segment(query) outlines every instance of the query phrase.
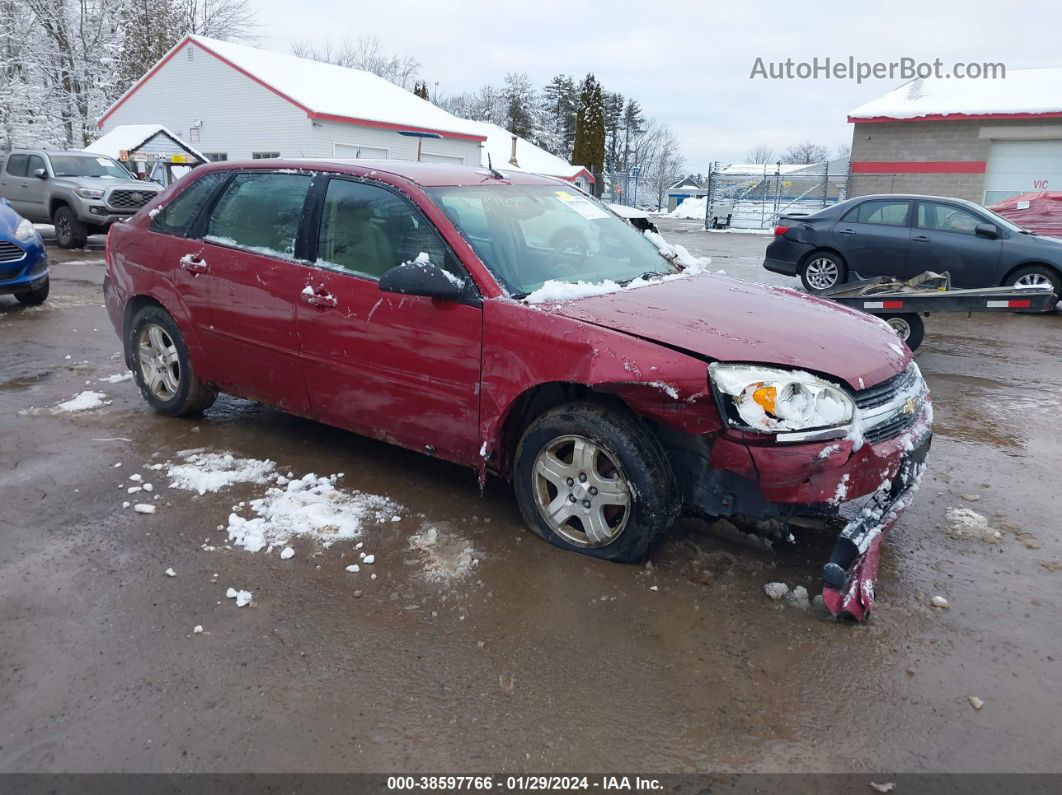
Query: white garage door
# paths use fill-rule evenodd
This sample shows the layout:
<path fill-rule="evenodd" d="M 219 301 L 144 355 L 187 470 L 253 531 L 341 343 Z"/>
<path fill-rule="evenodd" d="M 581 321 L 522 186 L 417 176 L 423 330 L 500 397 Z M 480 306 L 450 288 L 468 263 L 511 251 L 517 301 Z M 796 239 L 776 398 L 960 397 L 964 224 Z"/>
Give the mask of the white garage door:
<path fill-rule="evenodd" d="M 389 149 L 378 147 L 365 146 L 357 144 L 333 142 L 333 156 L 340 158 L 383 159 L 391 158 Z"/>
<path fill-rule="evenodd" d="M 985 204 L 988 205 L 1014 195 L 1040 190 L 1062 190 L 1062 140 L 1046 140 L 1042 141 L 998 141 L 992 143 L 987 168 L 985 187 Z"/>

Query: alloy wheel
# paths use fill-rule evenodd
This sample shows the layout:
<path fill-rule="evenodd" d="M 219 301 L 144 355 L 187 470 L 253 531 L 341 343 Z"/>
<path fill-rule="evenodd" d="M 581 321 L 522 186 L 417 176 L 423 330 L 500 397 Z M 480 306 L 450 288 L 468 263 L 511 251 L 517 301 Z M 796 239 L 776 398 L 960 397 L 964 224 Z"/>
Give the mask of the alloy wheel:
<path fill-rule="evenodd" d="M 622 533 L 630 519 L 632 489 L 617 459 L 594 440 L 578 435 L 565 435 L 555 439 L 543 447 L 536 458 L 533 473 L 534 483 L 533 492 L 538 510 L 554 532 L 572 545 L 593 548 L 609 545 Z"/>
<path fill-rule="evenodd" d="M 141 330 L 138 336 L 138 358 L 143 381 L 155 397 L 163 401 L 170 401 L 175 397 L 180 386 L 181 372 L 179 357 L 174 341 L 162 326 L 154 323 L 148 323 Z"/>
<path fill-rule="evenodd" d="M 839 267 L 832 259 L 825 257 L 817 257 L 809 262 L 805 270 L 806 279 L 809 285 L 817 290 L 823 290 L 835 286 L 839 278 Z"/>
<path fill-rule="evenodd" d="M 1018 287 L 1053 287 L 1052 282 L 1044 275 L 1040 273 L 1027 273 L 1015 280 L 1014 285 Z"/>

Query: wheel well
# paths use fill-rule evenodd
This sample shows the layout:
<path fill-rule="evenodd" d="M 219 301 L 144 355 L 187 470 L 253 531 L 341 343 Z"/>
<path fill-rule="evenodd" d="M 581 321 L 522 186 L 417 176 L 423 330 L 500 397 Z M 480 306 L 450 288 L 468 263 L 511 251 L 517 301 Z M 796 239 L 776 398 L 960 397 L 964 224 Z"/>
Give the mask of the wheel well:
<path fill-rule="evenodd" d="M 61 207 L 70 207 L 69 202 L 61 198 L 53 198 L 49 204 L 49 217 L 50 219 L 54 218 L 55 212 Z"/>
<path fill-rule="evenodd" d="M 155 306 L 165 311 L 165 307 L 155 298 L 145 295 L 137 295 L 130 299 L 126 304 L 123 320 L 123 351 L 128 368 L 133 369 L 135 363 L 130 358 L 129 351 L 125 349 L 124 341 L 127 337 L 132 320 L 140 310 L 148 306 Z"/>
<path fill-rule="evenodd" d="M 1017 272 L 1025 268 L 1032 267 L 1041 267 L 1054 272 L 1057 278 L 1062 278 L 1062 269 L 1048 262 L 1036 261 L 1032 261 L 1019 264 L 1008 271 L 1000 282 L 1000 286 L 1005 286 L 1012 276 Z"/>
<path fill-rule="evenodd" d="M 499 455 L 495 465 L 500 473 L 507 477 L 510 475 L 517 445 L 526 428 L 536 419 L 556 407 L 568 403 L 579 401 L 592 401 L 630 411 L 628 407 L 618 396 L 597 391 L 583 384 L 568 382 L 547 382 L 528 389 L 514 401 L 502 425 Z"/>
<path fill-rule="evenodd" d="M 807 253 L 800 261 L 798 268 L 804 266 L 812 256 L 824 253 L 828 253 L 837 257 L 845 268 L 847 268 L 847 262 L 844 256 L 837 250 L 826 246 L 820 246 Z"/>

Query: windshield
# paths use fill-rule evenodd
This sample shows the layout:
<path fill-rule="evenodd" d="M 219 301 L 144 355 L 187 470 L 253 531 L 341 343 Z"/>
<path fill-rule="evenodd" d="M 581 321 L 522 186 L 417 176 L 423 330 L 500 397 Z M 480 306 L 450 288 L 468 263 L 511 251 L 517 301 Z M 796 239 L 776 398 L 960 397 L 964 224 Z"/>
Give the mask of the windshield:
<path fill-rule="evenodd" d="M 543 286 L 546 281 L 599 283 L 608 280 L 622 284 L 644 275 L 677 273 L 678 269 L 660 255 L 656 247 L 640 233 L 605 209 L 603 205 L 573 188 L 558 186 L 527 186 L 494 185 L 477 187 L 449 187 L 429 189 L 429 193 L 512 297 L 523 297 Z"/>
<path fill-rule="evenodd" d="M 56 177 L 95 177 L 115 179 L 131 179 L 131 174 L 118 163 L 110 158 L 101 156 L 81 155 L 57 155 L 50 157 L 53 172 Z"/>

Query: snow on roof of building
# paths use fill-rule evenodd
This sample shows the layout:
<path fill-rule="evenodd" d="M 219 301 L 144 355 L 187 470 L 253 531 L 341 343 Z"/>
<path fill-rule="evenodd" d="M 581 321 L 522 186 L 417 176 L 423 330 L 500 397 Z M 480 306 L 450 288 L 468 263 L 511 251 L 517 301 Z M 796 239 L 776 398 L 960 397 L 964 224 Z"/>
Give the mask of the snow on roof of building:
<path fill-rule="evenodd" d="M 1004 79 L 957 79 L 933 78 L 915 79 L 851 111 L 848 116 L 850 122 L 873 120 L 926 120 L 930 119 L 1062 115 L 1062 67 L 1008 70 Z"/>
<path fill-rule="evenodd" d="M 312 118 L 330 119 L 415 131 L 427 131 L 480 140 L 482 136 L 469 121 L 457 118 L 426 100 L 370 72 L 311 60 L 284 53 L 189 34 L 176 45 L 158 64 L 127 91 L 100 119 L 101 123 L 133 93 L 148 81 L 155 70 L 172 57 L 188 42 L 213 55 L 301 108 Z"/>
<path fill-rule="evenodd" d="M 204 162 L 208 159 L 201 153 L 189 145 L 166 127 L 158 124 L 138 124 L 134 125 L 119 125 L 83 149 L 86 151 L 107 156 L 117 159 L 121 151 L 133 151 L 156 135 L 162 133 L 170 137 L 181 146 Z"/>
<path fill-rule="evenodd" d="M 592 183 L 594 179 L 583 166 L 570 164 L 566 160 L 543 149 L 517 136 L 516 155 L 517 164 L 516 169 L 527 172 L 571 180 L 585 172 Z M 487 155 L 489 154 L 493 167 L 500 170 L 510 170 L 515 167 L 511 164 L 513 133 L 497 125 L 486 122 L 466 122 L 475 126 L 486 139 L 482 151 L 482 166 L 488 166 Z"/>
<path fill-rule="evenodd" d="M 767 164 L 736 163 L 728 165 L 720 169 L 717 173 L 729 175 L 759 175 L 765 173 L 769 176 L 777 173 L 787 174 L 807 169 L 818 164 Z"/>

